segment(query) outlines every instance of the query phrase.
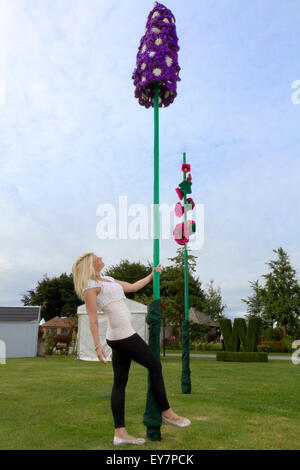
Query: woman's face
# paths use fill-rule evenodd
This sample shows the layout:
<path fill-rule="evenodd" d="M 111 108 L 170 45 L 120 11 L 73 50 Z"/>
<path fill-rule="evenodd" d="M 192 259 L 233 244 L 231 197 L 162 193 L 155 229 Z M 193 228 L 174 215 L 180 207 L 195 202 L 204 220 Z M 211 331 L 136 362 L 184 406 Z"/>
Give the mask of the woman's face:
<path fill-rule="evenodd" d="M 97 257 L 94 253 L 93 255 L 94 261 L 94 267 L 96 272 L 99 272 L 103 268 L 105 264 L 103 262 L 101 257 Z"/>

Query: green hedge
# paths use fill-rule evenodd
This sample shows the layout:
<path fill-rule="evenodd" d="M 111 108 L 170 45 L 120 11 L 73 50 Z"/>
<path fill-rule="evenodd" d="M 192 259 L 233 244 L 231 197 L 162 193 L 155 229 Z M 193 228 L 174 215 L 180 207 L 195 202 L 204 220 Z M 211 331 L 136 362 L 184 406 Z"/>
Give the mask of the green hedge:
<path fill-rule="evenodd" d="M 263 352 L 232 352 L 220 351 L 216 353 L 216 360 L 219 361 L 245 362 L 268 362 L 268 354 Z"/>
<path fill-rule="evenodd" d="M 243 352 L 257 352 L 257 347 L 261 325 L 261 319 L 258 317 L 250 317 L 248 323 L 248 329 L 246 322 L 244 318 L 235 318 L 233 323 L 233 327 L 230 319 L 224 318 L 219 319 L 219 321 L 225 344 L 225 348 L 227 352 L 239 352 L 242 345 Z"/>

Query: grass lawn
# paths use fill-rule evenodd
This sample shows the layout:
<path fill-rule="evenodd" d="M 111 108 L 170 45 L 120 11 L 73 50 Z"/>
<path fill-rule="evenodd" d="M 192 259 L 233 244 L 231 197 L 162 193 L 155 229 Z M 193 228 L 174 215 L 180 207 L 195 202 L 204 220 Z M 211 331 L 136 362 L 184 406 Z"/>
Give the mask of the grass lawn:
<path fill-rule="evenodd" d="M 190 358 L 192 394 L 181 394 L 181 359 L 177 357 L 162 357 L 161 360 L 169 402 L 174 411 L 191 419 L 192 423 L 187 429 L 181 429 L 166 425 L 161 426 L 162 441 L 147 441 L 145 446 L 129 446 L 114 447 L 112 443 L 114 431 L 110 402 L 113 374 L 111 361 L 106 365 L 99 362 L 88 362 L 76 360 L 73 356 L 58 356 L 43 358 L 7 359 L 7 363 L 0 366 L 0 449 L 127 449 L 171 450 L 222 449 L 300 449 L 300 366 L 288 361 L 271 361 L 267 363 L 227 363 L 208 358 Z M 145 405 L 148 371 L 138 364 L 132 361 L 126 393 L 126 425 L 129 432 L 138 437 L 146 437 L 146 429 L 142 421 Z"/>

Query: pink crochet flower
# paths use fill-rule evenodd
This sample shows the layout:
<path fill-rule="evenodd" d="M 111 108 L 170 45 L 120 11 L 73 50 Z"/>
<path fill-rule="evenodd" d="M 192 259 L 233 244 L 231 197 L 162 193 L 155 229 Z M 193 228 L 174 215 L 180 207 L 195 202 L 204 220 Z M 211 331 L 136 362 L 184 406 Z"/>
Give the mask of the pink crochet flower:
<path fill-rule="evenodd" d="M 174 210 L 175 214 L 177 217 L 181 217 L 183 215 L 184 211 L 184 209 L 180 202 L 178 202 L 175 206 Z"/>
<path fill-rule="evenodd" d="M 181 223 L 176 225 L 174 230 L 173 233 L 176 244 L 177 243 L 180 245 L 185 245 L 189 240 L 189 226 L 183 222 Z"/>
<path fill-rule="evenodd" d="M 181 200 L 183 199 L 184 195 L 180 189 L 181 188 L 176 187 L 178 188 L 175 188 L 175 190 L 178 196 Z"/>
<path fill-rule="evenodd" d="M 190 173 L 187 178 L 188 181 L 191 181 L 192 179 L 191 173 Z"/>

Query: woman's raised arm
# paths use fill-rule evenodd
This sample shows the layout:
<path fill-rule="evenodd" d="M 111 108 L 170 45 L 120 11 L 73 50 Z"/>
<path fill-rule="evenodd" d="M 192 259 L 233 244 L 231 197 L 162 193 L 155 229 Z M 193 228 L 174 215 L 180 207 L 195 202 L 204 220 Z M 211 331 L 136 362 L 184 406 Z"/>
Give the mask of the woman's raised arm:
<path fill-rule="evenodd" d="M 149 275 L 144 278 L 141 279 L 132 284 L 127 282 L 121 281 L 115 279 L 115 282 L 119 283 L 123 288 L 125 293 L 130 292 L 136 292 L 146 286 L 153 278 L 153 270 Z M 155 267 L 155 271 L 159 272 L 160 275 L 162 272 L 161 264 L 157 264 L 159 266 Z"/>

